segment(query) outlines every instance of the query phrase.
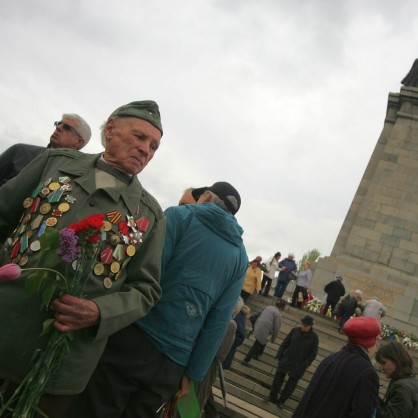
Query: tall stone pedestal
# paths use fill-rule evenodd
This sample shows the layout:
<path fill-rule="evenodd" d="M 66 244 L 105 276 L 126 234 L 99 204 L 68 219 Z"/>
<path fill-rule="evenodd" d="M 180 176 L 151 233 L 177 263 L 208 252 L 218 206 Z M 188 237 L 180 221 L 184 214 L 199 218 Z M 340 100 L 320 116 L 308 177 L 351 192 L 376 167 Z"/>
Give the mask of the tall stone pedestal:
<path fill-rule="evenodd" d="M 342 276 L 346 291 L 363 290 L 363 300 L 376 295 L 389 310 L 385 322 L 399 329 L 403 329 L 417 334 L 418 318 L 418 87 L 403 87 L 398 94 L 390 93 L 384 127 L 349 210 L 330 256 L 320 259 L 315 268 L 312 286 L 314 294 L 320 297 L 324 295 L 323 287 L 337 275 Z"/>

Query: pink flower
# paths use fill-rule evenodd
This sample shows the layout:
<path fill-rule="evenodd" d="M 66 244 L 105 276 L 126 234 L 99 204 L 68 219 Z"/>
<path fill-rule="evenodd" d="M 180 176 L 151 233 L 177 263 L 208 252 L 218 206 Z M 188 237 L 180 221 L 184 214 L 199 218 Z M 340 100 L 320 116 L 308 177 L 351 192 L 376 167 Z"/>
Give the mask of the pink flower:
<path fill-rule="evenodd" d="M 5 281 L 14 280 L 21 276 L 21 268 L 16 264 L 10 263 L 0 267 L 0 281 Z"/>

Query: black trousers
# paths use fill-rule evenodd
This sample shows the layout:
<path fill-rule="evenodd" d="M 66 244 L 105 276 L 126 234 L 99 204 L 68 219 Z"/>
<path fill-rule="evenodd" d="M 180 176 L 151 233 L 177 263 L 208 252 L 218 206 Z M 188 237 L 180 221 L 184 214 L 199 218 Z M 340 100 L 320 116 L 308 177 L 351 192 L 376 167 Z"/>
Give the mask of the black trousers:
<path fill-rule="evenodd" d="M 143 332 L 135 325 L 131 325 L 110 336 L 104 353 L 95 371 L 84 392 L 74 398 L 70 405 L 70 411 L 66 418 L 150 418 L 159 417 L 162 410 L 161 406 L 171 398 L 177 391 L 184 373 L 184 367 L 175 363 L 155 348 L 148 340 Z"/>
<path fill-rule="evenodd" d="M 262 294 L 267 297 L 269 294 L 270 289 L 272 284 L 272 279 L 267 276 L 265 275 L 267 274 L 263 274 L 263 278 L 262 281 L 260 294 Z"/>
<path fill-rule="evenodd" d="M 301 292 L 305 295 L 307 291 L 306 290 L 304 287 L 300 286 L 296 286 L 294 291 L 293 293 L 291 306 L 294 307 L 301 307 L 302 302 L 299 302 L 298 299 L 298 293 Z"/>
<path fill-rule="evenodd" d="M 253 345 L 250 349 L 244 360 L 245 362 L 249 363 L 250 361 L 253 357 L 257 357 L 264 353 L 265 345 L 262 344 L 257 340 L 256 339 Z"/>
<path fill-rule="evenodd" d="M 270 394 L 270 399 L 275 402 L 277 399 L 285 378 L 289 372 L 283 370 L 278 367 L 275 374 L 273 381 L 272 388 Z M 286 401 L 291 395 L 295 389 L 299 380 L 303 376 L 299 375 L 289 375 L 285 387 L 281 393 L 280 401 Z"/>

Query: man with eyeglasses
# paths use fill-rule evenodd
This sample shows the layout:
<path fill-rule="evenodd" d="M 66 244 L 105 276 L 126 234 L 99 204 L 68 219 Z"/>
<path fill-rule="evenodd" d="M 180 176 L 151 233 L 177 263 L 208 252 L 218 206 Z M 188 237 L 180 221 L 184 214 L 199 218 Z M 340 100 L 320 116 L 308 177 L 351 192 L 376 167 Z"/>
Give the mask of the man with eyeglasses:
<path fill-rule="evenodd" d="M 10 147 L 0 155 L 0 186 L 17 175 L 24 167 L 47 148 L 68 148 L 77 150 L 81 150 L 88 142 L 91 136 L 91 130 L 89 125 L 83 118 L 76 114 L 63 114 L 61 120 L 54 122 L 55 129 L 50 138 L 50 143 L 45 147 L 35 145 L 18 143 Z"/>

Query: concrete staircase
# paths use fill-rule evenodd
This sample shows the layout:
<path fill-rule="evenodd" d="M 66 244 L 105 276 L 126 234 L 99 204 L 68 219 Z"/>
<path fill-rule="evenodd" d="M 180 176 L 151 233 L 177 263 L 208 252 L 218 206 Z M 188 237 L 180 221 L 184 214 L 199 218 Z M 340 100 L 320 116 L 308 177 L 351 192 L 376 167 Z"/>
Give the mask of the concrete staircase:
<path fill-rule="evenodd" d="M 241 362 L 254 342 L 253 336 L 247 339 L 238 349 L 231 368 L 225 372 L 225 377 L 227 394 L 225 407 L 222 398 L 219 381 L 215 383 L 213 390 L 219 413 L 223 417 L 244 418 L 268 418 L 275 417 L 290 418 L 302 397 L 318 364 L 327 356 L 339 350 L 346 343 L 347 337 L 338 333 L 336 321 L 311 312 L 305 309 L 298 309 L 286 306 L 283 316 L 282 324 L 278 338 L 275 343 L 268 342 L 264 353 L 259 360 L 252 359 L 249 367 L 243 366 Z M 318 354 L 312 365 L 305 372 L 291 398 L 287 400 L 284 409 L 279 409 L 276 405 L 262 400 L 268 396 L 278 361 L 275 358 L 279 346 L 292 327 L 300 326 L 300 319 L 307 314 L 313 315 L 315 322 L 314 329 L 319 338 L 319 347 Z M 252 295 L 249 299 L 247 304 L 251 307 L 253 313 L 258 312 L 266 306 L 274 303 L 275 298 Z M 382 394 L 386 392 L 388 382 L 384 376 L 379 373 Z M 418 363 L 418 353 L 412 352 L 416 366 Z M 249 330 L 251 326 L 248 320 L 247 326 Z"/>

